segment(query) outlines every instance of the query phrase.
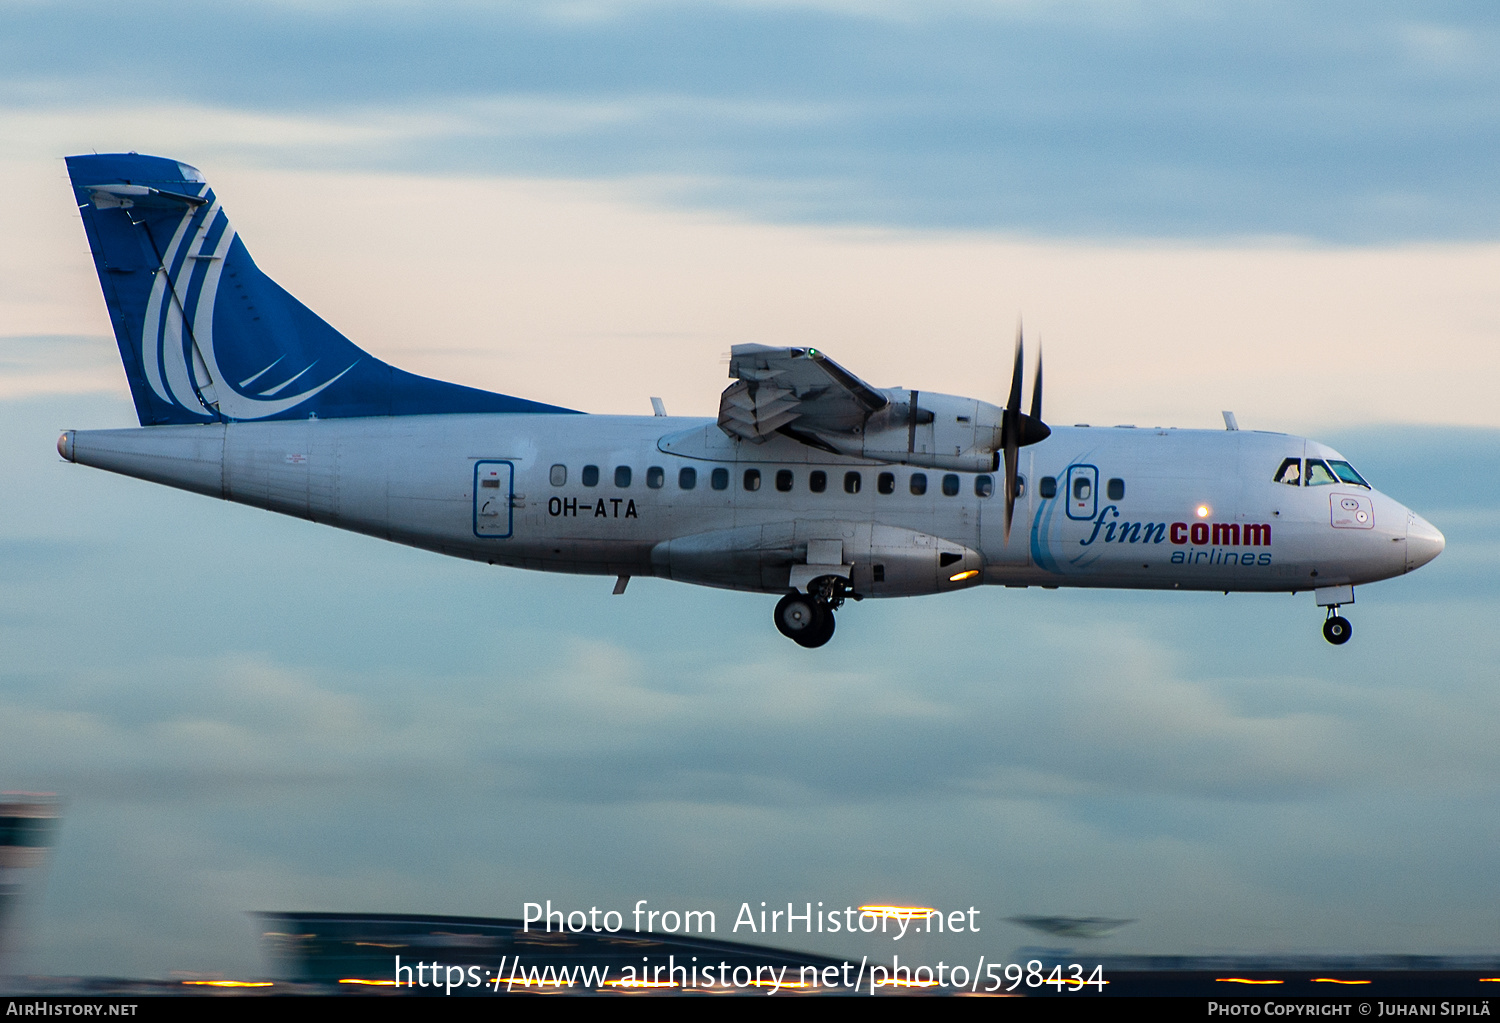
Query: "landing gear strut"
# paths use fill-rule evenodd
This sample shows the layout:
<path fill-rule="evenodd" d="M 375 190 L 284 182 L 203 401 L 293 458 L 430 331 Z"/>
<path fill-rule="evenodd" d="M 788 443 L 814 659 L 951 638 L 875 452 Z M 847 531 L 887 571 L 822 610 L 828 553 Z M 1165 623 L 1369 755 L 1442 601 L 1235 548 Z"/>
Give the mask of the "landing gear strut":
<path fill-rule="evenodd" d="M 812 581 L 807 594 L 793 591 L 781 598 L 774 611 L 774 620 L 779 632 L 806 648 L 815 648 L 826 644 L 834 633 L 836 624 L 834 613 L 848 595 L 847 584 L 839 577 L 829 576 Z"/>
<path fill-rule="evenodd" d="M 1342 645 L 1350 639 L 1352 634 L 1352 625 L 1348 620 L 1338 614 L 1338 605 L 1331 605 L 1328 609 L 1328 615 L 1323 627 L 1323 634 L 1329 643 L 1335 645 Z"/>

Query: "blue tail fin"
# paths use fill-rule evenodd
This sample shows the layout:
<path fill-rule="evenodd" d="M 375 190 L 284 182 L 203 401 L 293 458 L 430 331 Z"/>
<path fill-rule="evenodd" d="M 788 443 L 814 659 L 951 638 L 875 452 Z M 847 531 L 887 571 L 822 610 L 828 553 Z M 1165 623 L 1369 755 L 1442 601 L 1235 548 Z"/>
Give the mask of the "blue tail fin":
<path fill-rule="evenodd" d="M 198 170 L 169 159 L 129 154 L 70 156 L 67 163 L 141 425 L 234 421 L 489 412 L 567 412 L 571 410 L 413 375 L 371 357 L 259 271 Z"/>

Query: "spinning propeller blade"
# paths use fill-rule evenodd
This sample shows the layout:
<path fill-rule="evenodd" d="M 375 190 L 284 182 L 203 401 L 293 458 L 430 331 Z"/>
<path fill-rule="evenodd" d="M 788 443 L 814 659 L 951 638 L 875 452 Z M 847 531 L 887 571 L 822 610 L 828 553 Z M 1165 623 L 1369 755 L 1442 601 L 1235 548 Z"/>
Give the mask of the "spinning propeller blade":
<path fill-rule="evenodd" d="M 1038 357 L 1030 413 L 1031 418 L 1038 423 L 1042 422 L 1042 404 L 1043 382 L 1042 355 L 1040 344 L 1038 344 Z"/>
<path fill-rule="evenodd" d="M 1008 545 L 1014 514 L 1018 476 L 1018 462 L 1019 448 L 1045 439 L 1051 433 L 1042 420 L 1042 361 L 1039 353 L 1029 416 L 1020 411 L 1022 395 L 1022 378 L 1024 370 L 1024 358 L 1022 328 L 1018 324 L 1013 374 L 1008 401 L 1003 413 L 1001 446 L 1003 451 L 1005 500 L 1005 541 Z"/>

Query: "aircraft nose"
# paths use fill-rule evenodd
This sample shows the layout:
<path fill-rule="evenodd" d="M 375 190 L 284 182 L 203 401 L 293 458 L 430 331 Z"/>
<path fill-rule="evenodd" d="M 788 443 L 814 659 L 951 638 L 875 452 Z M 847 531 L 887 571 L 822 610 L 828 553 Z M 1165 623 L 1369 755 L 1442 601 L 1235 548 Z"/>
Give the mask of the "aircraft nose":
<path fill-rule="evenodd" d="M 1438 556 L 1445 548 L 1445 539 L 1442 533 L 1422 517 L 1410 512 L 1407 530 L 1407 541 L 1406 570 L 1411 571 L 1426 564 Z"/>

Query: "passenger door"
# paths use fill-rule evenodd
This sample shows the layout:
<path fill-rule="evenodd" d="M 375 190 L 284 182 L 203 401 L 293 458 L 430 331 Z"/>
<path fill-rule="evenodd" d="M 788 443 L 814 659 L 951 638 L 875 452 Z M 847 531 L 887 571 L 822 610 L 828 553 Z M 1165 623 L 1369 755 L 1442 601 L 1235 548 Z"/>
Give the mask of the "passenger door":
<path fill-rule="evenodd" d="M 512 497 L 514 469 L 512 461 L 482 460 L 475 463 L 473 486 L 473 531 L 478 538 L 509 538 L 513 531 Z"/>

